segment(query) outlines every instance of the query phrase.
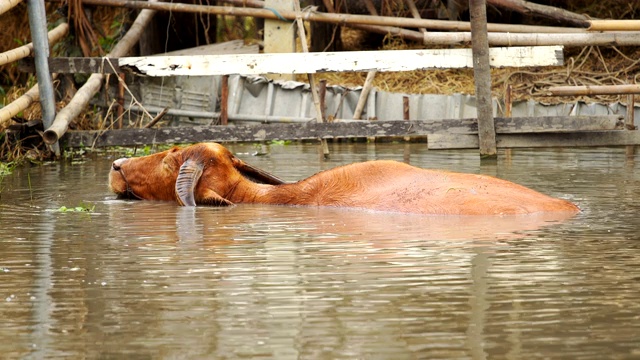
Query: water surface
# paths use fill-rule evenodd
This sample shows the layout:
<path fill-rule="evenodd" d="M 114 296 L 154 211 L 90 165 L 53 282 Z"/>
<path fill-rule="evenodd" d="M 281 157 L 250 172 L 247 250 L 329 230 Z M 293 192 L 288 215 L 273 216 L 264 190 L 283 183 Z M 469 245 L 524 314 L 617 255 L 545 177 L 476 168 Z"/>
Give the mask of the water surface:
<path fill-rule="evenodd" d="M 516 150 L 509 158 L 502 152 L 497 164 L 481 164 L 475 151 L 427 152 L 425 145 L 371 144 L 333 144 L 330 161 L 321 160 L 314 145 L 271 146 L 267 156 L 253 156 L 260 149 L 248 144 L 228 146 L 244 160 L 290 181 L 345 163 L 375 159 L 394 159 L 418 166 L 498 176 L 577 203 L 584 211 L 566 222 L 540 216 L 492 217 L 421 216 L 323 208 L 247 205 L 224 208 L 181 208 L 172 203 L 116 200 L 107 189 L 108 169 L 116 155 L 100 155 L 81 160 L 18 169 L 0 182 L 0 331 L 0 355 L 9 358 L 106 358 L 431 359 L 640 358 L 640 204 L 640 178 L 635 159 L 626 160 L 624 149 Z M 93 212 L 59 212 L 60 207 L 94 206 Z"/>

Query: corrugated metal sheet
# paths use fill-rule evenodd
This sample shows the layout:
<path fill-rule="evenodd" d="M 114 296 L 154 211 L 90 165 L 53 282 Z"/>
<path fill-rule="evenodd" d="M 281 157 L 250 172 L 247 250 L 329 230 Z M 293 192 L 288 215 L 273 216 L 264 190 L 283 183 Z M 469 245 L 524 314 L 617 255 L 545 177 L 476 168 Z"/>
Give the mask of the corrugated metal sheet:
<path fill-rule="evenodd" d="M 229 120 L 237 123 L 256 122 L 302 122 L 315 120 L 315 110 L 309 84 L 291 81 L 275 82 L 263 77 L 248 77 L 235 75 L 229 77 Z M 202 111 L 202 116 L 180 117 L 181 121 L 174 121 L 173 125 L 196 124 L 214 124 L 218 115 L 221 77 L 217 76 L 201 77 L 187 77 L 177 76 L 170 78 L 146 78 L 141 85 L 142 104 L 146 106 L 171 107 L 176 109 Z M 409 96 L 410 120 L 466 118 L 477 117 L 475 96 L 460 94 L 447 95 L 427 94 L 406 94 L 378 91 L 374 89 L 370 93 L 361 119 L 394 120 L 403 120 L 403 96 Z M 513 103 L 512 113 L 514 117 L 535 116 L 600 115 L 626 115 L 626 106 L 620 103 L 606 104 L 578 102 L 555 104 L 545 104 L 531 100 Z M 352 119 L 362 89 L 339 86 L 328 86 L 325 99 L 326 115 L 339 119 Z M 502 116 L 502 106 L 494 99 L 494 116 Z M 635 112 L 638 118 L 640 110 L 636 107 Z"/>

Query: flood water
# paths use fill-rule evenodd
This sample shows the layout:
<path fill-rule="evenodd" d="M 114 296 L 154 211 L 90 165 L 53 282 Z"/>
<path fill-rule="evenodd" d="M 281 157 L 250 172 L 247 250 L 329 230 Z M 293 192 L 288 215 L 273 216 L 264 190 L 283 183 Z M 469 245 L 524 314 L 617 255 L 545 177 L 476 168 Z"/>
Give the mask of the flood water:
<path fill-rule="evenodd" d="M 227 208 L 183 208 L 171 203 L 117 200 L 107 189 L 108 170 L 116 155 L 101 154 L 78 161 L 17 169 L 0 182 L 0 358 L 180 359 L 184 358 L 263 359 L 604 359 L 640 359 L 640 184 L 639 157 L 625 159 L 625 149 L 514 150 L 510 158 L 501 153 L 497 164 L 481 164 L 476 151 L 427 151 L 424 144 L 356 144 L 334 144 L 329 162 L 320 160 L 315 145 L 272 145 L 267 156 L 252 156 L 258 148 L 249 144 L 228 145 L 241 159 L 291 181 L 340 164 L 375 159 L 395 159 L 423 167 L 495 175 L 577 203 L 584 210 L 573 218 L 560 222 L 539 216 L 495 217 L 420 216 L 320 208 L 244 205 Z M 92 212 L 61 212 L 62 207 L 94 207 Z"/>

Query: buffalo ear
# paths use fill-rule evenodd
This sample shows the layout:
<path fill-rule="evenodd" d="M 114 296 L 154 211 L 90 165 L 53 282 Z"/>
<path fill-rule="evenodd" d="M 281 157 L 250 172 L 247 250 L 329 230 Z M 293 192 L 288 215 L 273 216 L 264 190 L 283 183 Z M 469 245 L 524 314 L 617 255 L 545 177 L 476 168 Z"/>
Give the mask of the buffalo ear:
<path fill-rule="evenodd" d="M 285 184 L 285 181 L 265 171 L 248 164 L 233 155 L 232 161 L 235 168 L 244 176 L 255 182 L 272 185 L 278 185 Z"/>
<path fill-rule="evenodd" d="M 183 163 L 179 170 L 178 176 L 176 181 L 175 190 L 178 202 L 182 206 L 196 206 L 194 192 L 197 184 L 203 172 L 203 165 L 195 160 L 189 159 Z"/>

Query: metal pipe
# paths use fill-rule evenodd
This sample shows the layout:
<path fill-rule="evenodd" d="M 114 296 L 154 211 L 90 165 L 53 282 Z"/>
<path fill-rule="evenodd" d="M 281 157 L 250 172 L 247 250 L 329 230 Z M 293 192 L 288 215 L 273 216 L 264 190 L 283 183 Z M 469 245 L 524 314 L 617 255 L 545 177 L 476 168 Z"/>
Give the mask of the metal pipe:
<path fill-rule="evenodd" d="M 55 97 L 52 76 L 49 70 L 48 58 L 49 56 L 49 47 L 46 14 L 43 0 L 27 0 L 27 8 L 30 28 L 34 51 L 34 56 L 36 67 L 36 73 L 42 111 L 42 120 L 45 129 L 49 128 L 53 122 L 55 117 Z M 60 156 L 60 149 L 57 141 L 50 144 L 52 150 L 56 156 Z"/>

